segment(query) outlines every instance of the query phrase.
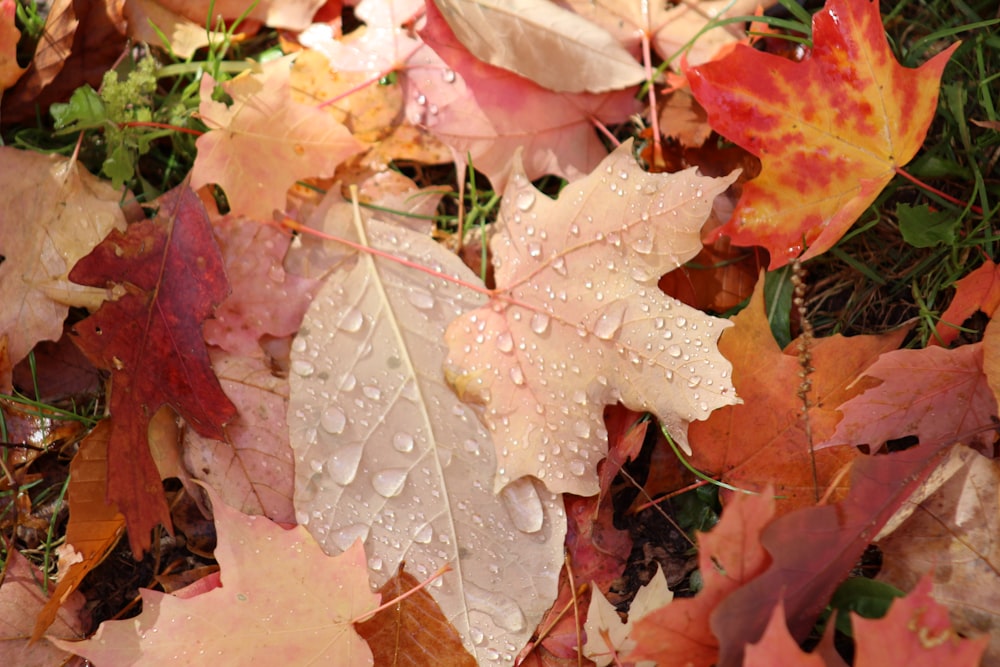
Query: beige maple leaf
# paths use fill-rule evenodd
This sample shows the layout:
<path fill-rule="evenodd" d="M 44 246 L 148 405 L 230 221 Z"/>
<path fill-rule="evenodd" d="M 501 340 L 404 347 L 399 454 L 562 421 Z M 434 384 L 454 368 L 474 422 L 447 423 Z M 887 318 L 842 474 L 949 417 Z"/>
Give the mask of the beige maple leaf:
<path fill-rule="evenodd" d="M 598 667 L 604 667 L 612 663 L 621 664 L 615 656 L 627 654 L 634 648 L 636 642 L 629 637 L 634 623 L 652 611 L 660 608 L 671 602 L 673 597 L 662 570 L 658 567 L 652 579 L 639 589 L 629 607 L 627 620 L 623 622 L 615 608 L 597 587 L 593 591 L 585 625 L 587 639 L 583 649 L 584 655 L 594 661 Z M 648 661 L 635 663 L 637 667 L 654 667 L 655 663 Z"/>
<path fill-rule="evenodd" d="M 445 335 L 450 350 L 445 369 L 460 398 L 485 405 L 481 415 L 498 446 L 497 490 L 525 475 L 538 476 L 552 491 L 591 495 L 598 493 L 597 463 L 607 454 L 607 435 L 603 421 L 603 406 L 621 401 L 627 408 L 654 413 L 678 442 L 687 449 L 687 424 L 737 400 L 730 378 L 731 364 L 717 352 L 716 340 L 728 323 L 688 307 L 657 289 L 658 277 L 693 257 L 701 249 L 700 232 L 715 199 L 737 176 L 716 179 L 698 175 L 693 169 L 675 174 L 648 174 L 632 158 L 630 141 L 611 154 L 588 176 L 567 186 L 555 202 L 534 189 L 519 164 L 504 196 L 497 232 L 491 242 L 497 287 L 488 304 L 453 321 Z"/>
<path fill-rule="evenodd" d="M 211 182 L 222 186 L 229 201 L 231 213 L 266 221 L 271 220 L 274 209 L 285 209 L 287 191 L 297 180 L 308 177 L 330 177 L 341 162 L 362 150 L 362 146 L 345 127 L 320 109 L 292 101 L 290 89 L 290 57 L 264 64 L 262 71 L 244 74 L 222 85 L 234 101 L 231 106 L 211 100 L 216 81 L 208 74 L 201 80 L 199 116 L 211 130 L 196 140 L 198 154 L 191 172 L 191 186 L 196 189 Z"/>

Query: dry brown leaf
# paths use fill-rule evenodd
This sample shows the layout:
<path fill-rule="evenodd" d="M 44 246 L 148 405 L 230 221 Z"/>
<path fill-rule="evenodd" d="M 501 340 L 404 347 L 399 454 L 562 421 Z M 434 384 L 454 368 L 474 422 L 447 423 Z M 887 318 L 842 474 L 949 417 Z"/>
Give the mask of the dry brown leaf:
<path fill-rule="evenodd" d="M 992 638 L 983 664 L 995 664 L 1000 658 L 1000 568 L 1000 493 L 1000 464 L 965 446 L 958 445 L 946 465 L 958 461 L 959 469 L 949 466 L 953 473 L 932 495 L 916 505 L 911 516 L 887 538 L 877 543 L 883 554 L 883 566 L 878 578 L 904 590 L 911 590 L 929 570 L 933 578 L 932 597 L 948 608 L 956 630 L 970 636 L 990 633 Z"/>

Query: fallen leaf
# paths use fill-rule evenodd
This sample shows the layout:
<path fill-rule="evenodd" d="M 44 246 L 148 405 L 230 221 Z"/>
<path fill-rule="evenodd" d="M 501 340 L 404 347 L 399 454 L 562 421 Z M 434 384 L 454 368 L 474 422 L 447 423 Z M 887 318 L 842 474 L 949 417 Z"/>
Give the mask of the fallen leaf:
<path fill-rule="evenodd" d="M 615 607 L 610 604 L 598 588 L 593 591 L 585 625 L 587 641 L 583 648 L 583 654 L 594 661 L 597 667 L 605 667 L 613 662 L 619 665 L 618 654 L 626 654 L 634 648 L 636 642 L 629 636 L 635 623 L 652 611 L 668 605 L 673 600 L 673 593 L 669 590 L 663 571 L 658 568 L 649 583 L 640 587 L 629 607 L 627 621 L 622 621 Z M 655 662 L 637 662 L 635 667 L 655 667 Z"/>
<path fill-rule="evenodd" d="M 882 354 L 879 359 L 864 371 L 864 375 L 882 382 L 838 406 L 844 416 L 833 434 L 824 442 L 818 442 L 817 448 L 847 443 L 856 445 L 867 444 L 876 449 L 889 440 L 915 435 L 922 442 L 943 442 L 990 443 L 994 417 L 997 413 L 997 402 L 989 386 L 983 367 L 984 349 L 982 342 L 948 350 L 938 347 L 897 350 Z"/>
<path fill-rule="evenodd" d="M 828 0 L 825 8 L 813 16 L 813 51 L 798 63 L 739 44 L 726 57 L 688 70 L 692 92 L 708 113 L 711 126 L 717 131 L 763 160 L 762 175 L 747 184 L 731 221 L 718 231 L 740 245 L 763 245 L 770 251 L 772 269 L 783 266 L 807 248 L 801 259 L 815 257 L 833 246 L 899 170 L 919 150 L 936 109 L 940 76 L 957 43 L 951 46 L 914 71 L 900 65 L 891 52 L 882 25 L 878 3 L 867 0 Z"/>
<path fill-rule="evenodd" d="M 0 391 L 10 391 L 12 366 L 26 356 L 39 341 L 60 339 L 64 321 L 71 305 L 97 307 L 105 296 L 104 290 L 95 290 L 73 285 L 66 276 L 79 259 L 86 255 L 113 229 L 125 229 L 125 219 L 119 206 L 121 194 L 105 182 L 94 177 L 76 163 L 64 158 L 0 146 L 0 180 L 7 184 L 0 196 L 0 210 L 17 213 L 4 215 L 0 221 L 0 253 L 6 258 L 0 266 L 0 338 L 5 338 L 10 365 L 0 365 Z"/>
<path fill-rule="evenodd" d="M 8 549 L 6 555 L 3 584 L 0 588 L 0 662 L 5 665 L 25 667 L 56 665 L 67 665 L 71 667 L 82 667 L 82 661 L 73 661 L 66 651 L 45 642 L 32 642 L 32 627 L 35 617 L 51 599 L 41 588 L 44 574 L 15 549 Z M 65 601 L 58 613 L 51 628 L 51 636 L 67 639 L 75 639 L 83 636 L 89 627 L 90 619 L 84 596 L 78 592 L 73 592 Z"/>
<path fill-rule="evenodd" d="M 541 87 L 529 80 L 475 59 L 455 37 L 433 3 L 428 3 L 426 25 L 419 33 L 431 49 L 423 49 L 411 58 L 406 84 L 407 114 L 411 122 L 422 124 L 452 149 L 455 160 L 462 168 L 468 163 L 486 175 L 495 191 L 503 192 L 513 167 L 515 150 L 523 146 L 523 167 L 530 180 L 552 173 L 574 181 L 593 169 L 608 153 L 594 131 L 594 119 L 607 124 L 622 122 L 639 109 L 631 91 L 597 95 L 558 93 Z"/>
<path fill-rule="evenodd" d="M 767 525 L 759 539 L 771 559 L 770 565 L 756 577 L 726 597 L 711 614 L 711 626 L 719 645 L 718 667 L 734 667 L 741 664 L 745 645 L 759 641 L 778 600 L 784 601 L 791 633 L 798 641 L 806 638 L 837 587 L 848 575 L 874 536 L 935 468 L 946 452 L 946 445 L 927 442 L 906 450 L 886 455 L 859 457 L 852 467 L 850 491 L 845 499 L 835 504 L 804 508 L 779 517 Z"/>
<path fill-rule="evenodd" d="M 439 667 L 476 667 L 477 663 L 462 645 L 462 639 L 445 617 L 431 595 L 423 589 L 402 597 L 421 583 L 412 576 L 401 570 L 377 591 L 383 600 L 400 599 L 397 603 L 384 609 L 368 620 L 358 624 L 357 631 L 372 649 L 375 664 L 394 667 L 425 667 L 430 664 Z"/>
<path fill-rule="evenodd" d="M 781 351 L 772 334 L 764 301 L 764 281 L 761 277 L 747 307 L 731 319 L 734 326 L 722 335 L 718 350 L 733 363 L 732 381 L 743 404 L 719 408 L 704 421 L 692 423 L 688 430 L 693 452 L 691 465 L 738 488 L 757 491 L 774 484 L 779 515 L 816 502 L 836 482 L 834 501 L 846 494 L 848 477 L 837 482 L 843 469 L 860 453 L 853 445 L 818 450 L 810 447 L 831 437 L 840 415 L 836 408 L 849 396 L 860 393 L 860 387 L 848 387 L 880 354 L 896 349 L 906 333 L 905 329 L 881 336 L 834 336 L 812 340 L 810 347 L 813 369 L 808 418 L 812 441 L 802 414 L 802 401 L 797 395 L 802 382 L 798 339 Z"/>
<path fill-rule="evenodd" d="M 282 263 L 292 239 L 290 235 L 274 225 L 228 215 L 213 221 L 214 235 L 220 247 L 231 292 L 214 311 L 214 317 L 204 323 L 204 338 L 208 344 L 218 346 L 236 355 L 249 356 L 263 356 L 260 340 L 264 335 L 279 338 L 293 335 L 299 328 L 303 315 L 318 287 L 318 282 L 285 272 Z"/>
<path fill-rule="evenodd" d="M 987 326 L 983 338 L 983 371 L 996 403 L 1000 405 L 1000 318 L 994 318 Z"/>
<path fill-rule="evenodd" d="M 1000 306 L 1000 266 L 990 260 L 986 260 L 981 266 L 955 282 L 955 294 L 947 309 L 942 313 L 933 338 L 927 344 L 948 346 L 958 338 L 962 324 L 977 311 L 981 311 L 990 318 Z"/>
<path fill-rule="evenodd" d="M 291 100 L 289 74 L 290 61 L 286 58 L 265 64 L 261 73 L 246 74 L 224 83 L 221 87 L 234 99 L 231 106 L 212 100 L 215 79 L 206 74 L 201 81 L 199 114 L 210 131 L 198 138 L 196 145 L 198 153 L 191 172 L 191 187 L 197 189 L 209 183 L 219 184 L 226 193 L 231 213 L 267 221 L 271 220 L 274 210 L 285 210 L 287 190 L 298 180 L 307 177 L 330 177 L 341 162 L 361 151 L 363 147 L 343 126 L 332 119 L 321 109 L 304 105 Z"/>
<path fill-rule="evenodd" d="M 491 65 L 514 72 L 549 90 L 574 93 L 599 93 L 631 87 L 645 80 L 645 73 L 641 65 L 603 28 L 552 2 L 534 0 L 518 2 L 491 0 L 437 0 L 435 4 L 459 41 L 478 59 Z M 519 48 L 509 48 L 515 42 Z"/>
<path fill-rule="evenodd" d="M 777 665 L 784 667 L 826 667 L 827 663 L 821 656 L 813 653 L 807 654 L 800 649 L 798 643 L 791 635 L 786 625 L 784 605 L 780 600 L 775 607 L 765 630 L 759 641 L 746 646 L 742 667 L 773 667 Z"/>
<path fill-rule="evenodd" d="M 190 597 L 140 588 L 143 612 L 134 619 L 103 622 L 94 636 L 82 642 L 70 642 L 49 638 L 56 646 L 87 658 L 96 664 L 133 665 L 163 664 L 180 661 L 191 666 L 213 666 L 221 664 L 333 664 L 353 667 L 373 665 L 371 650 L 352 625 L 377 607 L 381 596 L 370 591 L 362 545 L 358 542 L 337 558 L 325 555 L 305 529 L 299 526 L 286 530 L 263 517 L 243 515 L 214 497 L 213 502 L 218 540 L 215 555 L 221 570 L 220 586 Z"/>
<path fill-rule="evenodd" d="M 856 642 L 855 667 L 880 667 L 891 664 L 907 665 L 907 667 L 938 667 L 945 664 L 954 667 L 976 667 L 981 664 L 990 638 L 983 636 L 972 639 L 963 639 L 952 625 L 946 608 L 936 602 L 931 595 L 932 581 L 929 575 L 922 578 L 910 594 L 894 601 L 887 615 L 881 619 L 866 619 L 852 614 Z"/>
<path fill-rule="evenodd" d="M 205 210 L 194 193 L 186 185 L 160 196 L 158 218 L 129 225 L 125 233 L 114 230 L 91 254 L 77 262 L 69 277 L 76 283 L 102 287 L 114 286 L 124 294 L 114 301 L 106 301 L 97 312 L 74 326 L 75 341 L 94 365 L 111 371 L 112 383 L 108 401 L 112 425 L 108 448 L 109 470 L 107 499 L 125 513 L 132 550 L 138 557 L 150 545 L 150 530 L 158 523 L 171 525 L 159 474 L 148 449 L 147 430 L 154 412 L 165 403 L 171 405 L 195 431 L 207 437 L 225 439 L 224 425 L 236 415 L 236 409 L 221 388 L 211 366 L 200 325 L 227 293 L 229 288 Z"/>
<path fill-rule="evenodd" d="M 890 535 L 877 543 L 883 555 L 883 566 L 877 578 L 904 590 L 927 585 L 927 592 L 951 614 L 955 631 L 973 637 L 988 633 L 993 637 L 986 649 L 985 665 L 1000 659 L 1000 635 L 994 631 L 1000 627 L 1000 597 L 997 584 L 1000 577 L 1000 518 L 997 513 L 1000 470 L 996 462 L 967 447 L 960 446 L 954 451 L 962 465 L 930 497 L 921 501 L 914 512 Z M 934 637 L 940 637 L 941 628 L 932 628 Z M 946 660 L 938 656 L 938 665 Z M 904 647 L 912 642 L 900 642 Z"/>
<path fill-rule="evenodd" d="M 636 647 L 624 659 L 634 661 L 652 660 L 660 667 L 692 665 L 699 667 L 709 667 L 717 661 L 719 654 L 719 641 L 710 626 L 710 619 L 720 603 L 734 591 L 763 572 L 771 562 L 771 557 L 761 545 L 761 533 L 774 516 L 774 502 L 771 488 L 759 495 L 737 494 L 726 507 L 719 522 L 712 531 L 698 536 L 700 570 L 704 586 L 694 598 L 676 599 L 642 617 L 634 626 L 631 635 Z"/>
<path fill-rule="evenodd" d="M 738 306 L 752 294 L 763 265 L 762 253 L 755 252 L 751 249 L 732 247 L 729 239 L 724 237 L 704 247 L 691 261 L 662 277 L 659 283 L 660 288 L 668 294 L 697 309 L 718 313 L 724 313 Z"/>
<path fill-rule="evenodd" d="M 526 475 L 534 475 L 555 492 L 590 496 L 598 492 L 597 464 L 607 453 L 607 436 L 603 420 L 603 406 L 619 402 L 630 409 L 653 412 L 678 443 L 687 448 L 687 423 L 706 418 L 713 409 L 738 401 L 729 381 L 730 363 L 715 351 L 715 341 L 728 322 L 704 315 L 663 294 L 655 285 L 660 276 L 695 255 L 701 246 L 699 232 L 714 199 L 735 177 L 716 179 L 698 176 L 691 170 L 675 174 L 647 174 L 632 159 L 630 141 L 608 156 L 589 176 L 566 187 L 555 202 L 534 189 L 519 166 L 504 196 L 491 247 L 497 286 L 488 305 L 467 313 L 448 326 L 445 336 L 449 349 L 446 372 L 459 397 L 485 406 L 480 415 L 499 445 L 496 490 Z"/>
<path fill-rule="evenodd" d="M 290 30 L 304 30 L 310 23 L 312 18 L 324 3 L 324 0 L 261 0 L 249 6 L 242 0 L 158 0 L 159 4 L 169 11 L 185 17 L 205 28 L 206 17 L 220 17 L 228 20 L 227 25 L 236 19 L 241 18 L 259 22 L 273 28 L 282 28 Z"/>
<path fill-rule="evenodd" d="M 182 59 L 190 58 L 198 49 L 214 44 L 221 46 L 227 38 L 227 34 L 206 29 L 204 17 L 197 22 L 175 13 L 155 0 L 130 0 L 124 3 L 124 16 L 127 22 L 129 38 L 137 42 L 141 42 L 167 49 L 175 56 Z M 229 39 L 237 40 L 240 35 L 230 35 Z"/>
<path fill-rule="evenodd" d="M 57 584 L 44 608 L 38 612 L 32 636 L 33 640 L 39 639 L 54 621 L 63 603 L 78 587 L 88 573 L 100 564 L 117 543 L 125 528 L 125 519 L 116 506 L 108 503 L 105 498 L 107 483 L 107 446 L 110 435 L 110 421 L 102 420 L 81 442 L 79 448 L 70 465 L 70 480 L 67 493 L 70 515 L 65 535 L 65 544 L 59 548 L 59 573 Z"/>
<path fill-rule="evenodd" d="M 404 261 L 352 251 L 340 257 L 306 315 L 292 348 L 288 418 L 296 467 L 295 504 L 298 519 L 330 553 L 340 552 L 359 538 L 365 542 L 372 581 L 381 586 L 404 560 L 408 572 L 423 580 L 448 563 L 453 568 L 428 589 L 463 639 L 465 647 L 483 665 L 507 665 L 526 642 L 555 595 L 567 521 L 559 498 L 528 478 L 495 495 L 489 481 L 495 469 L 494 444 L 471 408 L 462 405 L 446 383 L 441 367 L 446 353 L 440 332 L 445 323 L 483 302 L 482 297 L 466 286 L 477 280 L 458 258 L 428 236 L 372 218 L 354 220 L 350 207 L 330 206 L 322 225 L 324 232 L 363 244 Z M 436 275 L 417 272 L 413 265 L 429 267 Z"/>
<path fill-rule="evenodd" d="M 275 375 L 263 359 L 216 352 L 212 354 L 214 369 L 224 392 L 236 405 L 239 414 L 225 427 L 225 441 L 200 435 L 190 429 L 184 432 L 184 463 L 191 473 L 214 488 L 225 503 L 247 514 L 261 514 L 278 523 L 294 523 L 293 492 L 293 464 L 286 417 L 288 394 L 288 380 Z"/>

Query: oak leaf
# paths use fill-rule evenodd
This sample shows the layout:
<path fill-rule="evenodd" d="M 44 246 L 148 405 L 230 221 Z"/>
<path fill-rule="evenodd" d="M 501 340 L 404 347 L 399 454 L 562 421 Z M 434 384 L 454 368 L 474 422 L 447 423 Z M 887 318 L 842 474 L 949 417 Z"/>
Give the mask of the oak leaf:
<path fill-rule="evenodd" d="M 104 292 L 72 284 L 67 277 L 74 264 L 88 253 L 113 229 L 125 229 L 125 218 L 119 206 L 121 193 L 90 174 L 78 164 L 65 158 L 0 146 L 0 181 L 7 184 L 0 197 L 0 254 L 6 258 L 0 265 L 0 349 L 5 338 L 9 365 L 0 364 L 0 391 L 10 390 L 12 366 L 26 356 L 40 340 L 59 340 L 63 332 L 63 323 L 71 305 L 97 307 L 104 298 Z"/>
<path fill-rule="evenodd" d="M 534 480 L 522 479 L 497 496 L 490 483 L 496 467 L 493 441 L 471 408 L 462 404 L 447 385 L 442 368 L 446 352 L 440 333 L 447 322 L 484 302 L 482 296 L 465 286 L 478 280 L 458 258 L 428 236 L 372 218 L 364 220 L 344 205 L 329 205 L 321 222 L 324 233 L 356 242 L 396 258 L 334 248 L 334 268 L 307 313 L 292 348 L 288 417 L 295 463 L 295 507 L 299 524 L 305 525 L 330 554 L 344 550 L 358 537 L 365 542 L 371 579 L 379 586 L 394 574 L 401 561 L 416 578 L 424 580 L 445 564 L 452 566 L 429 590 L 480 665 L 508 665 L 530 637 L 555 595 L 567 522 L 560 500 Z M 432 275 L 415 271 L 414 265 L 431 269 Z"/>
<path fill-rule="evenodd" d="M 286 203 L 286 193 L 296 180 L 307 177 L 330 177 L 341 162 L 361 151 L 363 147 L 344 126 L 334 120 L 321 109 L 292 101 L 289 83 L 289 59 L 285 58 L 264 65 L 262 72 L 242 75 L 221 85 L 234 100 L 231 106 L 212 100 L 216 81 L 208 74 L 201 79 L 199 116 L 211 130 L 197 139 L 198 154 L 191 172 L 191 186 L 196 189 L 211 182 L 220 185 L 226 193 L 231 213 L 255 218 L 262 221 L 271 220 L 275 209 L 284 210 Z"/>
<path fill-rule="evenodd" d="M 516 73 L 549 90 L 576 93 L 586 92 L 597 93 L 634 86 L 645 79 L 645 73 L 640 64 L 603 28 L 552 2 L 534 0 L 517 2 L 493 0 L 436 0 L 436 4 L 458 40 L 479 60 Z M 519 48 L 509 48 L 516 43 Z"/>
<path fill-rule="evenodd" d="M 423 49 L 411 58 L 406 79 L 408 107 L 407 114 L 411 121 L 424 124 L 433 134 L 450 147 L 459 166 L 469 164 L 488 176 L 495 191 L 503 191 L 510 176 L 516 149 L 523 146 L 522 164 L 529 178 L 534 179 L 546 174 L 556 174 L 573 181 L 589 172 L 606 154 L 606 149 L 594 132 L 594 118 L 604 123 L 622 122 L 639 109 L 629 90 L 600 95 L 587 93 L 571 94 L 548 90 L 525 78 L 475 59 L 455 37 L 434 3 L 428 3 L 426 25 L 419 33 L 431 49 Z"/>
<path fill-rule="evenodd" d="M 843 415 L 834 433 L 825 441 L 817 441 L 817 448 L 847 443 L 856 445 L 865 444 L 878 448 L 890 440 L 914 435 L 922 442 L 943 442 L 992 443 L 992 438 L 982 429 L 992 425 L 997 414 L 997 403 L 984 372 L 984 343 L 976 343 L 953 349 L 937 347 L 897 350 L 883 354 L 864 372 L 865 376 L 882 382 L 838 406 Z"/>
<path fill-rule="evenodd" d="M 832 434 L 841 414 L 835 409 L 849 397 L 858 394 L 862 387 L 849 385 L 881 354 L 897 348 L 906 333 L 905 329 L 881 336 L 834 336 L 811 340 L 812 389 L 809 395 L 812 405 L 807 415 L 812 442 L 802 414 L 802 400 L 797 394 L 802 382 L 798 339 L 781 351 L 772 335 L 764 302 L 764 281 L 761 277 L 747 307 L 731 319 L 734 326 L 722 335 L 718 349 L 733 365 L 732 381 L 743 403 L 718 409 L 703 422 L 692 423 L 688 430 L 693 452 L 691 463 L 700 470 L 738 488 L 757 491 L 772 483 L 775 487 L 779 515 L 814 503 L 859 452 L 851 445 L 811 452 L 811 444 L 823 442 Z M 846 477 L 836 486 L 835 500 L 846 494 Z"/>
<path fill-rule="evenodd" d="M 147 446 L 147 429 L 154 414 L 163 404 L 170 404 L 194 430 L 206 437 L 225 439 L 223 426 L 235 416 L 236 409 L 221 388 L 212 369 L 202 335 L 201 324 L 228 292 L 228 284 L 205 210 L 194 193 L 185 185 L 160 196 L 158 218 L 131 224 L 124 233 L 114 230 L 91 254 L 77 262 L 69 278 L 79 284 L 115 288 L 123 293 L 117 300 L 105 302 L 97 312 L 74 326 L 75 342 L 94 364 L 111 372 L 112 384 L 108 399 L 112 425 L 108 448 L 108 499 L 125 513 L 132 548 L 137 557 L 150 545 L 150 530 L 158 523 L 170 526 L 170 516 L 162 490 L 161 479 Z"/>
<path fill-rule="evenodd" d="M 221 570 L 221 585 L 189 598 L 142 588 L 143 609 L 138 618 L 103 622 L 94 636 L 83 642 L 50 641 L 97 664 L 132 665 L 163 664 L 180 661 L 187 665 L 212 666 L 221 664 L 330 664 L 359 667 L 373 665 L 371 650 L 351 625 L 378 607 L 380 596 L 370 591 L 363 548 L 358 542 L 341 555 L 332 558 L 323 553 L 305 529 L 299 526 L 286 530 L 262 516 L 246 516 L 212 497 L 218 540 L 215 555 Z"/>
<path fill-rule="evenodd" d="M 897 172 L 919 150 L 936 109 L 939 79 L 956 43 L 913 71 L 899 64 L 888 46 L 877 3 L 870 0 L 828 0 L 825 8 L 813 16 L 813 48 L 811 54 L 798 63 L 739 44 L 726 57 L 691 69 L 687 72 L 694 95 L 707 111 L 713 129 L 763 160 L 762 175 L 747 184 L 732 219 L 717 233 L 729 235 L 737 245 L 763 245 L 771 252 L 771 269 L 781 267 L 808 248 L 801 258 L 815 257 L 833 246 Z"/>
<path fill-rule="evenodd" d="M 647 174 L 633 160 L 630 141 L 608 156 L 589 176 L 566 187 L 555 202 L 534 189 L 518 164 L 502 202 L 497 230 L 490 243 L 497 285 L 488 305 L 467 313 L 448 326 L 445 336 L 450 350 L 445 369 L 460 398 L 485 405 L 481 415 L 499 446 L 495 489 L 527 475 L 537 476 L 553 491 L 587 495 L 598 493 L 597 463 L 607 454 L 607 435 L 603 420 L 604 406 L 620 401 L 626 408 L 653 412 L 678 442 L 687 447 L 687 423 L 706 418 L 713 409 L 738 401 L 729 381 L 730 365 L 715 349 L 716 338 L 729 323 L 700 313 L 661 293 L 655 284 L 661 275 L 694 256 L 702 246 L 698 235 L 714 199 L 735 177 L 716 179 L 698 176 L 693 169 L 676 174 Z"/>

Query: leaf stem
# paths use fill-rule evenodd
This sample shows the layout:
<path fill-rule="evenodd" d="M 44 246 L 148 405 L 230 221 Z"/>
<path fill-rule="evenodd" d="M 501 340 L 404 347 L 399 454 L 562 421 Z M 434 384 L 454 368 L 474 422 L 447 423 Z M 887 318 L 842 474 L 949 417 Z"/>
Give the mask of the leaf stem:
<path fill-rule="evenodd" d="M 905 178 L 920 187 L 958 206 L 967 207 L 972 211 L 978 215 L 982 215 L 984 211 L 980 207 L 960 200 L 922 181 L 899 167 L 893 168 L 897 174 Z"/>
<path fill-rule="evenodd" d="M 424 581 L 402 594 L 384 603 L 375 609 L 364 614 L 349 621 L 352 625 L 369 620 L 380 612 L 393 606 L 399 603 L 404 599 L 424 588 L 437 578 L 448 572 L 452 571 L 450 563 L 446 563 Z"/>

